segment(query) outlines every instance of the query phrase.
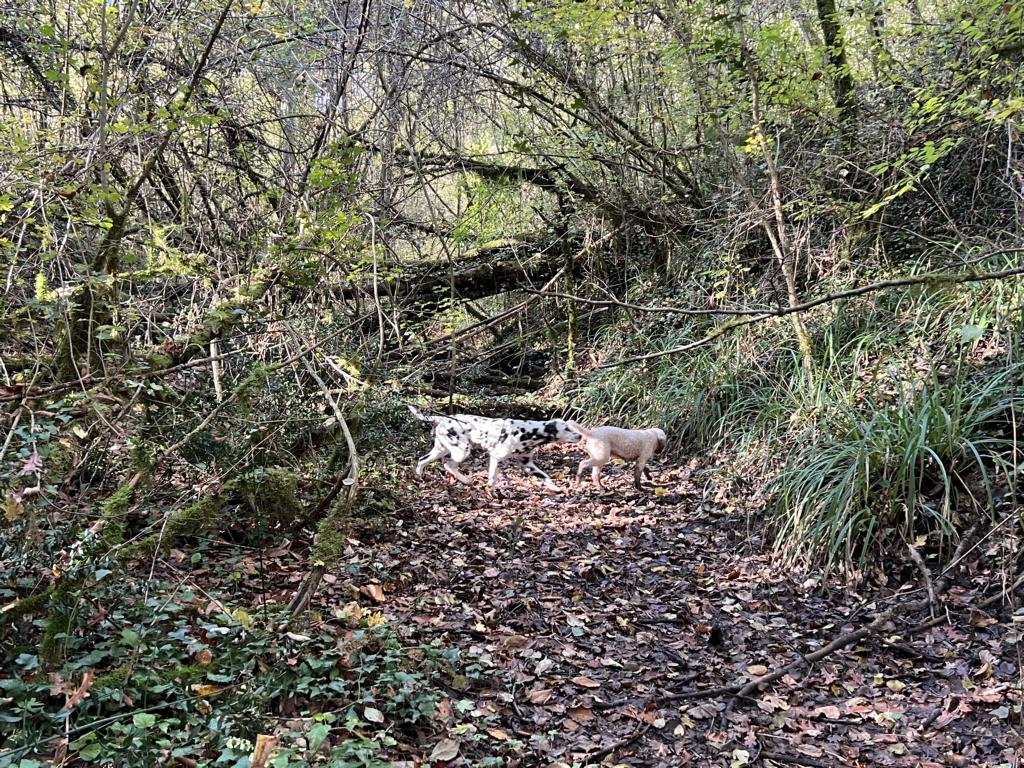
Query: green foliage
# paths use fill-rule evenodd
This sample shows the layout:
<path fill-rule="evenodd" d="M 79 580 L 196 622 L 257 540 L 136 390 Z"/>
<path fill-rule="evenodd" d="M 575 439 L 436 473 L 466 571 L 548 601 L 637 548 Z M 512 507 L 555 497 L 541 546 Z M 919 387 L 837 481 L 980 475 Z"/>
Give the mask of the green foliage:
<path fill-rule="evenodd" d="M 934 532 L 941 539 L 952 538 L 966 520 L 973 520 L 978 510 L 992 509 L 996 483 L 1014 482 L 1012 477 L 989 476 L 1017 449 L 1012 428 L 1014 416 L 1024 405 L 1023 367 L 1017 363 L 993 372 L 976 372 L 968 376 L 962 371 L 944 381 L 931 374 L 919 391 L 911 391 L 890 403 L 823 401 L 819 416 L 796 437 L 796 448 L 788 457 L 785 468 L 767 486 L 774 500 L 773 512 L 777 546 L 790 561 L 830 566 L 863 563 L 869 553 Z"/>
<path fill-rule="evenodd" d="M 1024 407 L 1024 368 L 1020 363 L 1022 320 L 1016 308 L 1024 301 L 1024 288 L 1019 281 L 927 286 L 904 293 L 885 293 L 814 312 L 809 322 L 818 355 L 814 381 L 808 380 L 788 326 L 783 323 L 747 327 L 687 353 L 597 372 L 575 393 L 574 404 L 592 421 L 663 427 L 676 451 L 710 450 L 726 457 L 749 482 L 766 482 L 776 544 L 793 563 L 849 566 L 925 533 L 945 540 L 993 507 L 992 500 L 998 488 L 1014 487 L 1017 478 L 1009 467 L 1020 464 L 1020 450 L 1011 427 Z M 605 333 L 606 359 L 676 347 L 703 338 L 709 325 L 669 316 L 643 320 L 625 315 Z M 987 265 L 994 270 L 1007 266 L 998 258 Z"/>
<path fill-rule="evenodd" d="M 148 584 L 130 578 L 101 582 L 91 592 L 106 610 L 94 614 L 87 634 L 68 638 L 67 661 L 59 675 L 71 691 L 82 682 L 85 671 L 97 670 L 88 695 L 68 711 L 62 709 L 66 697 L 52 692 L 53 679 L 40 674 L 39 660 L 21 646 L 6 650 L 0 692 L 9 702 L 0 715 L 7 738 L 0 761 L 5 765 L 36 753 L 39 745 L 68 729 L 71 754 L 84 762 L 144 768 L 170 752 L 211 764 L 237 764 L 248 757 L 259 734 L 273 734 L 279 738 L 273 765 L 302 765 L 321 752 L 329 765 L 385 765 L 378 755 L 433 717 L 442 682 L 473 674 L 459 665 L 459 656 L 435 645 L 405 647 L 389 626 L 373 618 L 338 633 L 321 627 L 282 632 L 275 628 L 282 617 L 274 614 L 272 623 L 258 623 L 241 609 L 226 613 L 208 610 L 205 598 L 160 581 Z M 283 708 L 293 714 L 286 724 L 278 715 Z"/>
<path fill-rule="evenodd" d="M 121 548 L 117 554 L 120 560 L 146 559 L 172 547 L 180 537 L 195 536 L 213 527 L 219 521 L 224 510 L 225 500 L 233 488 L 226 486 L 220 492 L 207 495 L 183 509 L 171 511 L 167 515 L 165 520 L 158 531 L 135 541 Z"/>

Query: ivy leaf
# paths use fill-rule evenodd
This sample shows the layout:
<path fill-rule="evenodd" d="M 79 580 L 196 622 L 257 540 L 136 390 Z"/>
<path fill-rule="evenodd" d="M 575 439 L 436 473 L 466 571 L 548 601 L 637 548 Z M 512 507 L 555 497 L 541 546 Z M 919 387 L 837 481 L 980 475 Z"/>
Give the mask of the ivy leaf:
<path fill-rule="evenodd" d="M 101 750 L 101 745 L 97 743 L 91 743 L 83 749 L 78 752 L 78 758 L 84 761 L 94 761 L 100 756 Z"/>
<path fill-rule="evenodd" d="M 331 727 L 324 723 L 318 723 L 309 729 L 307 736 L 308 743 L 310 752 L 316 752 L 323 743 L 330 732 Z"/>

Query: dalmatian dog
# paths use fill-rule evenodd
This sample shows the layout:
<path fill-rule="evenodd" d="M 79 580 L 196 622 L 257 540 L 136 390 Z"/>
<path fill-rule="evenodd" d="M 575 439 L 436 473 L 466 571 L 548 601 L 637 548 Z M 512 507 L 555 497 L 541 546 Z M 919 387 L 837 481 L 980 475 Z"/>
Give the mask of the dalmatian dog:
<path fill-rule="evenodd" d="M 577 443 L 581 438 L 579 433 L 571 429 L 567 422 L 560 420 L 541 421 L 537 420 L 499 419 L 463 414 L 451 416 L 425 414 L 409 404 L 409 409 L 415 418 L 433 424 L 434 445 L 431 451 L 420 459 L 415 470 L 416 476 L 421 478 L 426 465 L 442 459 L 444 468 L 461 483 L 470 485 L 471 481 L 457 466 L 469 456 L 474 445 L 483 448 L 489 455 L 488 487 L 494 488 L 497 484 L 499 463 L 509 458 L 543 479 L 547 488 L 558 491 L 557 486 L 548 475 L 535 464 L 532 457 L 534 449 L 541 445 L 554 442 Z"/>

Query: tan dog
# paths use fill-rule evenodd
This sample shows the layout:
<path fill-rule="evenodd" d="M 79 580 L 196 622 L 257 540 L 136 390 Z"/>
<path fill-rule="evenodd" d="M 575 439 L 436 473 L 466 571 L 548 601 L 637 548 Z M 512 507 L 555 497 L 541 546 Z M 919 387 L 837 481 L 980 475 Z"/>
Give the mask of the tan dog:
<path fill-rule="evenodd" d="M 645 473 L 650 480 L 650 474 L 644 467 L 654 454 L 664 449 L 667 437 L 664 431 L 658 428 L 639 430 L 632 430 L 609 426 L 602 426 L 589 430 L 572 421 L 568 421 L 569 427 L 586 438 L 585 448 L 590 457 L 580 462 L 576 478 L 578 482 L 586 468 L 591 468 L 594 484 L 599 490 L 603 489 L 600 482 L 601 468 L 613 458 L 635 462 L 635 488 L 641 488 L 641 473 Z"/>

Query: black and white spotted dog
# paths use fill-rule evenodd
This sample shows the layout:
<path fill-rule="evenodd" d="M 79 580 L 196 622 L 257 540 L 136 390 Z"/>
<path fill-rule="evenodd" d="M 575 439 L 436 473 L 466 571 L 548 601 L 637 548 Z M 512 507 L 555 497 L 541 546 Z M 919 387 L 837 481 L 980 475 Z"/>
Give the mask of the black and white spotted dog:
<path fill-rule="evenodd" d="M 532 453 L 538 446 L 553 442 L 577 443 L 582 438 L 563 420 L 539 421 L 535 420 L 499 419 L 463 414 L 453 416 L 427 415 L 410 405 L 409 410 L 419 420 L 434 424 L 434 444 L 432 450 L 420 459 L 415 470 L 416 477 L 421 477 L 425 467 L 433 461 L 442 460 L 444 468 L 461 483 L 470 484 L 470 479 L 459 471 L 458 465 L 468 457 L 475 445 L 489 452 L 488 486 L 495 487 L 498 479 L 498 465 L 502 460 L 511 459 L 545 480 L 545 485 L 557 491 L 556 483 L 533 462 Z"/>

